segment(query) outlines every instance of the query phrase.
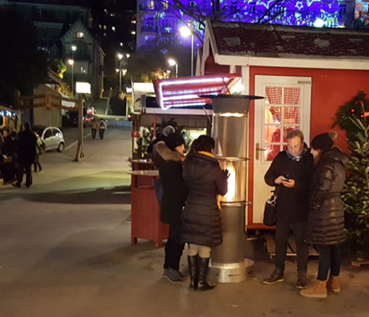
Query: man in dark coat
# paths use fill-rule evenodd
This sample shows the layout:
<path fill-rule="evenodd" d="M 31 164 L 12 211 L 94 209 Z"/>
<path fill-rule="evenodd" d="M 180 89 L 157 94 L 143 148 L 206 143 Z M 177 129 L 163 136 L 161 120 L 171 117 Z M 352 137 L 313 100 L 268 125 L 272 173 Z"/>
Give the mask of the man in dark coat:
<path fill-rule="evenodd" d="M 10 134 L 8 129 L 5 129 L 4 132 L 5 139 L 4 141 L 3 152 L 2 154 L 6 156 L 6 159 L 3 166 L 3 170 L 4 174 L 3 183 L 5 185 L 14 182 L 16 172 L 14 166 L 16 165 L 14 164 L 16 157 L 16 148 L 17 150 L 16 143 L 17 145 L 16 136 L 16 132 L 14 131 L 13 130 Z"/>
<path fill-rule="evenodd" d="M 35 135 L 30 129 L 30 125 L 27 121 L 26 123 L 24 123 L 23 131 L 19 133 L 18 140 L 18 164 L 17 183 L 13 185 L 16 187 L 20 187 L 23 179 L 23 174 L 25 170 L 26 176 L 26 186 L 29 188 L 32 184 L 32 176 L 31 167 L 35 160 L 36 156 L 36 145 L 37 139 Z"/>
<path fill-rule="evenodd" d="M 155 144 L 153 148 L 153 161 L 159 169 L 159 174 L 162 185 L 163 193 L 161 204 L 161 213 L 160 220 L 164 223 L 169 224 L 169 235 L 165 249 L 164 276 L 168 278 L 171 282 L 182 282 L 182 277 L 179 271 L 179 263 L 184 248 L 184 244 L 181 240 L 181 222 L 180 220 L 183 207 L 187 196 L 185 184 L 182 174 L 182 162 L 184 159 L 183 150 L 184 152 L 184 140 L 182 136 L 178 134 L 172 133 L 165 138 L 165 142 L 161 141 Z"/>
<path fill-rule="evenodd" d="M 292 130 L 287 135 L 287 151 L 281 151 L 273 161 L 269 169 L 265 175 L 265 182 L 270 186 L 275 186 L 278 191 L 276 208 L 277 216 L 275 240 L 276 247 L 275 264 L 275 268 L 271 276 L 262 282 L 266 284 L 272 284 L 284 281 L 284 264 L 287 250 L 287 246 L 291 224 L 293 228 L 297 249 L 298 276 L 297 280 L 296 287 L 303 288 L 307 286 L 307 282 L 306 275 L 308 259 L 308 251 L 305 242 L 307 231 L 308 209 L 309 175 L 313 166 L 313 158 L 304 142 L 304 138 L 303 133 L 299 130 Z"/>

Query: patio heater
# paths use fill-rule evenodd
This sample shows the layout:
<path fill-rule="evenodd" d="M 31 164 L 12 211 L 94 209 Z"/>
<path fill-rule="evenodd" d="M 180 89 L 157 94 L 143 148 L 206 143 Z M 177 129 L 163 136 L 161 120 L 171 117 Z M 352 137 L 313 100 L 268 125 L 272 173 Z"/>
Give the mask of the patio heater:
<path fill-rule="evenodd" d="M 248 130 L 247 118 L 250 102 L 251 100 L 260 99 L 264 97 L 240 95 L 219 95 L 217 96 L 211 96 L 213 108 L 213 127 L 212 134 L 215 141 L 215 154 L 219 162 L 222 169 L 227 169 L 230 175 L 228 179 L 228 192 L 225 196 L 221 196 L 221 211 L 223 235 L 223 243 L 212 250 L 210 275 L 209 279 L 216 282 L 225 283 L 245 282 L 246 278 L 246 271 L 251 271 L 253 266 L 253 261 L 244 258 L 245 238 L 245 206 L 249 203 L 246 202 L 247 160 L 247 144 Z"/>

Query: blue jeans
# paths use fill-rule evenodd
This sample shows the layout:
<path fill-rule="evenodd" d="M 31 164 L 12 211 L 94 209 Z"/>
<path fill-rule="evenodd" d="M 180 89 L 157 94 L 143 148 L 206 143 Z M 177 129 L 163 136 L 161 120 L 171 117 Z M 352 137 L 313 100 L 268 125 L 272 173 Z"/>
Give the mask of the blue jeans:
<path fill-rule="evenodd" d="M 319 254 L 319 264 L 318 275 L 317 279 L 321 281 L 326 281 L 328 278 L 328 274 L 330 270 L 330 276 L 339 276 L 340 272 L 341 262 L 341 250 L 339 245 L 333 245 L 329 246 L 316 246 L 318 250 Z"/>

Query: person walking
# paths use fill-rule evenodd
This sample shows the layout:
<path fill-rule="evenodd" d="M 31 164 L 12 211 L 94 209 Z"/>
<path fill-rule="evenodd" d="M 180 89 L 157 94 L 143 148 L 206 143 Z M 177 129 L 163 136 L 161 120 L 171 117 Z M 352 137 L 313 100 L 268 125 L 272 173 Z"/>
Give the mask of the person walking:
<path fill-rule="evenodd" d="M 99 134 L 100 140 L 103 140 L 105 131 L 107 128 L 105 121 L 102 119 L 101 119 L 98 126 L 99 128 Z"/>
<path fill-rule="evenodd" d="M 311 185 L 309 200 L 309 221 L 308 240 L 312 242 L 317 248 L 319 253 L 319 264 L 317 282 L 311 287 L 300 292 L 301 296 L 316 298 L 327 298 L 327 290 L 337 293 L 341 291 L 339 278 L 341 263 L 341 255 L 340 244 L 344 242 L 345 238 L 344 229 L 344 210 L 340 195 L 345 183 L 345 171 L 344 166 L 348 161 L 348 156 L 341 151 L 338 147 L 334 147 L 334 139 L 338 136 L 336 132 L 318 134 L 311 142 L 311 152 L 314 158 L 315 165 Z"/>
<path fill-rule="evenodd" d="M 225 195 L 227 192 L 227 183 L 228 171 L 221 169 L 219 163 L 215 158 L 213 154 L 215 144 L 214 139 L 206 135 L 201 135 L 195 142 L 193 149 L 184 162 L 183 169 L 183 173 L 188 192 L 188 196 L 185 205 L 183 217 L 183 241 L 187 243 L 189 247 L 188 256 L 188 262 L 190 277 L 190 289 L 204 291 L 213 289 L 215 287 L 206 281 L 207 277 L 211 248 L 222 244 L 222 224 L 219 204 L 217 200 L 218 195 Z"/>
<path fill-rule="evenodd" d="M 175 133 L 171 133 L 165 139 L 165 141 L 160 141 L 153 146 L 153 161 L 159 170 L 159 174 L 162 186 L 162 194 L 160 214 L 160 221 L 169 225 L 169 236 L 165 248 L 164 272 L 163 276 L 168 278 L 172 283 L 181 283 L 183 277 L 179 271 L 179 264 L 185 244 L 181 241 L 181 215 L 187 195 L 186 188 L 182 173 L 183 173 L 182 162 L 184 159 L 184 140 L 182 136 Z"/>
<path fill-rule="evenodd" d="M 95 118 L 94 118 L 91 123 L 91 129 L 92 139 L 95 139 L 97 130 L 98 128 L 98 123 Z"/>
<path fill-rule="evenodd" d="M 13 131 L 9 134 L 9 130 L 8 129 L 4 129 L 4 136 L 5 138 L 3 148 L 4 163 L 3 166 L 3 185 L 6 185 L 11 183 L 14 182 L 16 173 L 15 172 L 15 164 L 17 144 L 16 141 L 16 133 L 17 132 Z"/>
<path fill-rule="evenodd" d="M 308 250 L 305 242 L 307 231 L 308 209 L 309 177 L 313 164 L 313 158 L 307 146 L 304 142 L 304 138 L 303 133 L 299 130 L 292 130 L 286 135 L 287 145 L 287 150 L 279 153 L 273 161 L 264 178 L 266 183 L 271 186 L 279 187 L 276 209 L 277 214 L 275 240 L 276 249 L 275 260 L 275 268 L 270 277 L 263 280 L 263 283 L 269 285 L 284 281 L 284 272 L 287 247 L 291 224 L 292 226 L 297 248 L 297 277 L 296 288 L 303 288 L 307 286 L 307 281 L 306 276 L 308 260 Z"/>
<path fill-rule="evenodd" d="M 30 124 L 26 122 L 23 127 L 23 131 L 19 133 L 18 140 L 19 138 L 18 145 L 18 161 L 17 182 L 13 186 L 17 187 L 21 187 L 24 171 L 26 174 L 26 187 L 29 188 L 32 184 L 32 174 L 31 167 L 35 160 L 36 156 L 36 143 L 37 139 L 34 133 L 31 131 Z"/>
<path fill-rule="evenodd" d="M 40 155 L 42 154 L 45 147 L 44 141 L 43 141 L 38 132 L 39 131 L 34 131 L 36 138 L 36 156 L 34 164 L 34 172 L 37 173 L 43 173 L 42 167 L 40 163 Z"/>

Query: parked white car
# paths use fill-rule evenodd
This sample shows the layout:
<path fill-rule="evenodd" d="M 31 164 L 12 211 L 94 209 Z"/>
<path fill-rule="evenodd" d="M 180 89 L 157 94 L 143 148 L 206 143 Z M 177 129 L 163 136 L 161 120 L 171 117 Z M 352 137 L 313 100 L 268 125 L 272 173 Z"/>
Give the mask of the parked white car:
<path fill-rule="evenodd" d="M 48 126 L 50 127 L 40 126 L 36 126 L 32 127 L 32 131 L 37 131 L 44 142 L 45 146 L 45 151 L 56 150 L 61 153 L 64 149 L 65 143 L 64 137 L 62 132 L 59 128 Z"/>

